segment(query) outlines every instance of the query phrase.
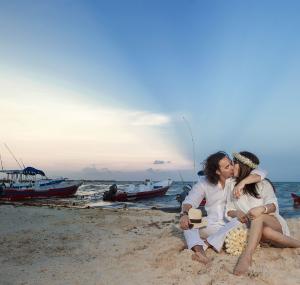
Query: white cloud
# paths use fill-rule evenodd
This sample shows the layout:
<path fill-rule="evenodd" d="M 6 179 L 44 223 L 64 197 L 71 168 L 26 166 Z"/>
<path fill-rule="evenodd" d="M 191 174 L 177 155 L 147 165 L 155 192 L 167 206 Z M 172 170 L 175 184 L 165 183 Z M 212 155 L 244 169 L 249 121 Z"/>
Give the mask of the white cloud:
<path fill-rule="evenodd" d="M 171 119 L 167 116 L 162 114 L 155 113 L 141 112 L 136 112 L 131 115 L 132 119 L 132 124 L 136 126 L 157 126 L 164 125 L 170 123 Z"/>
<path fill-rule="evenodd" d="M 54 169 L 81 169 L 85 166 L 93 164 L 99 169 L 105 166 L 111 169 L 144 169 L 151 166 L 156 157 L 163 157 L 176 162 L 173 167 L 190 167 L 190 162 L 184 159 L 174 144 L 160 134 L 160 127 L 167 124 L 172 120 L 165 114 L 151 113 L 146 110 L 132 110 L 116 108 L 89 101 L 87 97 L 65 89 L 41 84 L 31 80 L 17 77 L 10 78 L 4 74 L 0 74 L 0 103 L 2 107 L 0 114 L 2 138 L 3 142 L 7 142 L 17 153 L 22 154 L 22 159 L 26 165 L 32 164 L 38 167 Z"/>
<path fill-rule="evenodd" d="M 157 160 L 156 160 L 152 163 L 154 164 L 158 164 L 156 165 L 161 164 L 167 164 L 171 163 L 171 161 Z"/>

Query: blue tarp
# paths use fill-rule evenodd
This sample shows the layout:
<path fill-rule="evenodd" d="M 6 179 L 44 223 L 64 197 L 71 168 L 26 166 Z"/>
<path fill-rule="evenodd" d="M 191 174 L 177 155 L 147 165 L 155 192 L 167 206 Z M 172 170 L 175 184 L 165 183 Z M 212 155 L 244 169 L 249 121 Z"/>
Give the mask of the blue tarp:
<path fill-rule="evenodd" d="M 26 175 L 36 175 L 38 174 L 42 176 L 45 176 L 45 173 L 41 170 L 36 169 L 32 167 L 25 167 L 27 168 L 23 169 L 23 174 Z"/>

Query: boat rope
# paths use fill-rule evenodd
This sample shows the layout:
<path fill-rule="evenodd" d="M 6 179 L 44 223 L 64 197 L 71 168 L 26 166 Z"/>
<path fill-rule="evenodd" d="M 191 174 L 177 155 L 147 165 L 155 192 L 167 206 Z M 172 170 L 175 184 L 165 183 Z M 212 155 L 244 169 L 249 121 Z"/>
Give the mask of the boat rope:
<path fill-rule="evenodd" d="M 21 165 L 14 155 L 10 149 L 7 145 L 8 144 L 4 143 L 5 146 L 10 153 L 13 157 L 19 166 L 21 170 L 22 168 L 22 166 Z"/>
<path fill-rule="evenodd" d="M 26 168 L 26 167 L 23 162 L 21 158 L 20 159 L 20 160 L 22 164 L 24 169 Z"/>

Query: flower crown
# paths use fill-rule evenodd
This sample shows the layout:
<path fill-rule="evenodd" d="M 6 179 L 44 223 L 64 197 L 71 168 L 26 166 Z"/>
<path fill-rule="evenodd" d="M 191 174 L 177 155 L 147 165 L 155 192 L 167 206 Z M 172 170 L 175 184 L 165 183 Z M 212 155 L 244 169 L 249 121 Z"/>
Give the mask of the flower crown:
<path fill-rule="evenodd" d="M 233 154 L 232 154 L 234 158 L 235 158 L 239 161 L 253 169 L 257 168 L 259 166 L 253 162 L 253 161 L 248 158 L 244 156 L 239 153 L 234 152 Z"/>

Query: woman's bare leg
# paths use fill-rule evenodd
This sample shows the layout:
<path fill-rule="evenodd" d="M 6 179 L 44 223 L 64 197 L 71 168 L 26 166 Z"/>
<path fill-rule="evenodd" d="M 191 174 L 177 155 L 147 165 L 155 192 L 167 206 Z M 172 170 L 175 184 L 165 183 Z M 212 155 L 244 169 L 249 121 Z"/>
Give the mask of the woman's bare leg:
<path fill-rule="evenodd" d="M 281 233 L 275 230 L 270 227 L 267 226 L 263 228 L 262 238 L 265 240 L 270 241 L 274 246 L 279 247 L 283 247 L 296 248 L 300 247 L 300 241 L 291 237 L 284 235 Z"/>
<path fill-rule="evenodd" d="M 241 255 L 234 269 L 234 274 L 237 275 L 241 275 L 247 272 L 252 260 L 252 256 L 254 252 L 262 237 L 264 227 L 267 226 L 278 232 L 282 233 L 281 225 L 275 217 L 270 215 L 265 214 L 251 221 L 251 227 L 250 225 L 249 235 L 246 248 L 245 249 Z"/>

